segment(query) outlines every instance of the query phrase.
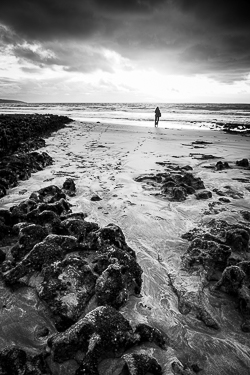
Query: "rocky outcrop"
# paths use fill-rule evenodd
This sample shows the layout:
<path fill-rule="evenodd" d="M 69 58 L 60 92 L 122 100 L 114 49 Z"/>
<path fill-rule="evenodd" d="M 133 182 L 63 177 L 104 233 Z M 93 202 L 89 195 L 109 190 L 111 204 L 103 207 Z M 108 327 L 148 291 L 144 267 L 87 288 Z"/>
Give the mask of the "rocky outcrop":
<path fill-rule="evenodd" d="M 242 330 L 246 331 L 250 331 L 250 295 L 249 291 L 250 283 L 250 260 L 245 260 L 249 250 L 249 237 L 250 229 L 241 225 L 230 225 L 225 221 L 213 219 L 205 226 L 193 230 L 182 236 L 192 242 L 191 243 L 182 257 L 182 267 L 192 274 L 196 274 L 205 275 L 206 279 L 209 283 L 216 281 L 214 285 L 210 283 L 210 288 L 212 292 L 216 291 L 232 295 L 236 300 L 243 319 Z"/>
<path fill-rule="evenodd" d="M 80 366 L 76 373 L 78 375 L 86 373 L 91 374 L 98 373 L 97 367 L 101 358 L 109 356 L 116 356 L 120 355 L 126 350 L 136 345 L 146 342 L 152 342 L 159 346 L 163 349 L 167 349 L 167 341 L 160 331 L 156 329 L 146 325 L 133 329 L 128 321 L 124 318 L 122 314 L 110 306 L 101 306 L 93 310 L 64 332 L 53 336 L 48 341 L 48 345 L 52 353 L 53 360 L 60 363 L 65 361 L 74 357 L 79 350 L 86 353 Z M 153 366 L 153 361 L 150 362 Z"/>
<path fill-rule="evenodd" d="M 45 152 L 40 152 L 34 151 L 45 146 L 45 140 L 39 137 L 43 136 L 47 137 L 53 132 L 63 127 L 72 120 L 67 117 L 54 115 L 41 115 L 35 114 L 33 115 L 0 115 L 0 155 L 1 159 L 0 164 L 0 198 L 6 195 L 8 189 L 17 185 L 19 180 L 28 180 L 31 174 L 41 170 L 53 163 L 52 158 Z"/>
<path fill-rule="evenodd" d="M 135 178 L 135 181 L 139 182 L 143 182 L 145 187 L 148 189 L 148 185 L 149 186 L 160 191 L 161 192 L 156 194 L 159 195 L 169 200 L 176 201 L 182 201 L 186 200 L 187 196 L 194 194 L 198 190 L 205 189 L 204 183 L 199 177 L 195 177 L 190 171 L 193 167 L 185 166 L 181 167 L 170 164 L 163 163 L 165 167 L 166 172 L 162 173 L 158 173 L 155 175 L 142 175 Z M 211 198 L 212 194 L 205 191 L 202 196 L 202 193 L 198 194 L 197 199 L 204 199 Z"/>
<path fill-rule="evenodd" d="M 142 283 L 142 270 L 136 260 L 135 252 L 127 245 L 125 237 L 120 227 L 111 223 L 101 229 L 96 223 L 85 221 L 87 215 L 82 212 L 73 213 L 65 195 L 67 191 L 76 191 L 72 181 L 67 180 L 62 189 L 54 185 L 49 186 L 32 193 L 29 198 L 8 210 L 0 210 L 0 224 L 4 230 L 1 241 L 5 241 L 7 235 L 12 246 L 8 246 L 0 255 L 2 279 L 8 287 L 17 288 L 24 285 L 30 285 L 36 289 L 39 300 L 44 304 L 58 332 L 49 338 L 47 352 L 42 352 L 37 362 L 26 352 L 18 348 L 14 348 L 1 354 L 3 359 L 0 366 L 4 374 L 24 372 L 28 374 L 49 375 L 51 371 L 43 361 L 44 356 L 53 357 L 52 361 L 61 363 L 74 358 L 77 352 L 84 352 L 85 356 L 75 374 L 98 374 L 98 364 L 102 359 L 114 354 L 120 356 L 134 346 L 148 341 L 166 350 L 167 340 L 159 330 L 145 324 L 139 324 L 133 328 L 117 309 L 125 305 L 131 294 L 140 295 Z M 161 374 L 162 370 L 156 359 L 147 354 L 130 353 L 121 358 L 122 366 L 129 374 L 135 374 L 139 371 L 150 371 L 154 374 Z M 12 372 L 7 372 L 9 358 L 14 359 L 10 367 Z M 46 337 L 50 331 L 46 330 L 40 334 Z"/>

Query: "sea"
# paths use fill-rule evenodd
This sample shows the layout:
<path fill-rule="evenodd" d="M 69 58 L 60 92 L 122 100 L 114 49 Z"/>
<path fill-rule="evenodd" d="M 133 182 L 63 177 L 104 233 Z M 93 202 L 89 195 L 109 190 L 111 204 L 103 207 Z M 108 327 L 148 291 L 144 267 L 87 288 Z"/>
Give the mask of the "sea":
<path fill-rule="evenodd" d="M 22 114 L 55 114 L 68 116 L 74 120 L 93 123 L 111 123 L 124 125 L 147 126 L 152 126 L 154 123 L 154 113 L 156 106 L 160 106 L 161 116 L 159 125 L 166 128 L 205 128 L 215 128 L 219 125 L 229 124 L 241 126 L 250 126 L 250 104 L 198 104 L 182 103 L 178 104 L 164 103 L 21 103 L 0 103 L 0 113 L 3 114 L 17 113 Z"/>

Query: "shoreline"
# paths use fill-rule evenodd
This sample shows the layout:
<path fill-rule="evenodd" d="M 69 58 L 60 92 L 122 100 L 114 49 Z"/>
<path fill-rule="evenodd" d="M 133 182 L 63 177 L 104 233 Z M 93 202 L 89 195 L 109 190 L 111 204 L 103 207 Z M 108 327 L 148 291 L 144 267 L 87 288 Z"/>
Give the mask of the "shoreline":
<path fill-rule="evenodd" d="M 197 365 L 203 373 L 215 374 L 219 367 L 221 374 L 247 374 L 250 359 L 246 353 L 250 343 L 247 333 L 241 331 L 242 316 L 234 306 L 233 298 L 222 293 L 219 298 L 210 295 L 207 287 L 206 272 L 202 271 L 203 283 L 199 276 L 184 274 L 180 269 L 181 258 L 187 251 L 190 242 L 181 236 L 198 226 L 205 229 L 211 220 L 227 220 L 230 225 L 235 225 L 241 221 L 249 229 L 248 221 L 242 217 L 241 211 L 250 211 L 250 183 L 248 167 L 237 165 L 236 161 L 249 158 L 249 138 L 234 134 L 209 131 L 181 131 L 159 128 L 123 127 L 114 125 L 73 122 L 47 139 L 47 145 L 43 149 L 56 161 L 53 165 L 31 176 L 29 180 L 14 188 L 0 202 L 5 209 L 27 198 L 31 192 L 50 184 L 61 186 L 65 178 L 72 178 L 76 185 L 76 195 L 70 198 L 73 212 L 79 210 L 88 214 L 88 221 L 94 221 L 102 227 L 110 223 L 117 224 L 124 232 L 128 245 L 136 251 L 137 260 L 143 270 L 142 298 L 131 297 L 121 311 L 126 318 L 137 322 L 145 322 L 158 329 L 170 338 L 170 343 L 167 353 L 155 348 L 152 353 L 167 374 L 175 373 L 170 364 L 178 358 L 184 366 Z M 194 194 L 186 195 L 185 200 L 177 201 L 172 199 L 172 190 L 168 191 L 171 199 L 166 195 L 162 195 L 162 187 L 155 176 L 161 173 L 180 174 L 179 168 L 188 165 L 192 167 L 194 176 L 204 181 L 205 189 L 212 193 L 212 198 L 197 200 Z M 204 312 L 188 308 L 185 298 L 200 290 L 204 290 L 205 306 L 220 327 L 218 331 L 204 325 Z M 230 348 L 235 367 L 231 373 L 227 353 Z M 222 168 L 216 167 L 218 161 L 228 162 L 230 168 Z M 143 174 L 149 176 L 140 182 L 134 180 Z M 230 202 L 219 202 L 220 197 L 226 198 Z M 185 297 L 184 303 L 180 302 L 180 295 Z M 241 345 L 242 351 L 238 353 L 237 345 Z M 90 200 L 94 196 L 98 196 L 100 200 Z M 195 304 L 195 300 L 188 299 L 189 303 Z M 232 335 L 236 341 L 234 345 L 231 341 Z M 218 351 L 215 357 L 213 346 Z M 219 307 L 218 301 L 224 302 Z"/>

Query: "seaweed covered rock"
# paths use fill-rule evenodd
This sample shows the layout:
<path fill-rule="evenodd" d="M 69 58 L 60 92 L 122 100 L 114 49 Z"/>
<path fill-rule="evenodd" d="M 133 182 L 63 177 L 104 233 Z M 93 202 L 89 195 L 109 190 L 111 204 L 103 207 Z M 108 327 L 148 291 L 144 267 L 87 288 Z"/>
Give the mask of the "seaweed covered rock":
<path fill-rule="evenodd" d="M 90 222 L 86 221 L 82 218 L 78 218 L 73 216 L 71 216 L 61 222 L 62 227 L 64 228 L 67 233 L 67 234 L 75 236 L 79 241 L 87 241 L 88 237 L 88 235 L 92 232 L 99 230 L 99 226 L 95 223 Z"/>
<path fill-rule="evenodd" d="M 40 287 L 38 287 L 38 294 L 41 300 L 45 301 L 53 315 L 56 326 L 59 331 L 64 330 L 77 321 L 83 313 L 91 297 L 94 295 L 97 276 L 95 276 L 87 262 L 78 256 L 72 254 L 67 258 L 62 261 L 55 263 L 44 268 L 42 272 L 43 280 Z"/>
<path fill-rule="evenodd" d="M 39 225 L 43 226 L 49 233 L 60 234 L 66 234 L 62 227 L 60 218 L 55 212 L 47 210 L 45 210 L 38 214 L 36 221 Z"/>
<path fill-rule="evenodd" d="M 196 198 L 197 199 L 199 200 L 204 199 L 208 199 L 212 197 L 212 195 L 211 191 L 205 190 L 202 191 L 195 194 Z"/>
<path fill-rule="evenodd" d="M 129 354 L 125 354 L 121 357 L 125 362 L 125 366 L 123 370 L 127 370 L 129 375 L 134 375 L 145 374 L 149 373 L 155 375 L 161 375 L 163 374 L 161 366 L 159 364 L 155 358 L 151 356 L 144 354 L 140 354 L 133 353 Z"/>
<path fill-rule="evenodd" d="M 96 283 L 95 290 L 97 302 L 99 306 L 104 305 L 108 305 L 118 309 L 126 303 L 128 299 L 129 294 L 127 288 L 125 280 L 123 277 L 123 267 L 117 263 L 113 264 L 110 264 L 107 269 L 103 271 L 101 275 L 98 279 Z"/>
<path fill-rule="evenodd" d="M 53 203 L 60 200 L 62 198 L 66 199 L 66 196 L 64 192 L 59 188 L 55 185 L 50 185 L 50 186 L 43 188 L 35 192 L 34 192 L 30 195 L 30 199 L 34 200 L 37 203 Z"/>
<path fill-rule="evenodd" d="M 52 374 L 52 373 L 45 360 L 42 354 L 38 355 L 34 355 L 28 354 L 22 349 L 17 347 L 10 347 L 0 351 L 0 371 L 1 375 L 17 375 L 21 374 L 30 375 L 48 375 Z"/>
<path fill-rule="evenodd" d="M 173 199 L 177 201 L 184 201 L 186 199 L 187 193 L 185 189 L 186 188 L 179 186 L 181 187 L 176 186 L 178 187 L 173 187 L 172 191 Z"/>
<path fill-rule="evenodd" d="M 218 242 L 205 240 L 201 238 L 195 238 L 191 243 L 187 250 L 182 257 L 182 264 L 184 268 L 191 269 L 196 269 L 202 266 L 206 272 L 206 276 L 208 280 L 213 276 L 216 270 L 223 271 L 227 265 L 227 261 L 231 253 L 230 247 L 219 243 Z"/>
<path fill-rule="evenodd" d="M 38 220 L 38 215 L 44 211 L 51 211 L 58 215 L 59 217 L 64 216 L 70 213 L 71 212 L 70 205 L 65 199 L 61 198 L 60 200 L 53 203 L 45 203 L 37 204 L 35 209 L 34 209 L 28 213 L 27 214 L 27 220 L 31 222 L 37 222 Z"/>
<path fill-rule="evenodd" d="M 214 289 L 221 289 L 226 292 L 228 293 L 237 294 L 239 289 L 242 287 L 245 276 L 246 276 L 244 272 L 240 267 L 236 266 L 228 266 L 230 267 L 226 267 L 222 274 L 222 276 L 220 280 L 215 284 Z"/>
<path fill-rule="evenodd" d="M 237 166 L 246 167 L 244 168 L 249 167 L 249 162 L 247 158 L 246 158 L 236 161 L 236 164 Z"/>
<path fill-rule="evenodd" d="M 218 161 L 215 166 L 215 169 L 219 171 L 226 169 L 229 169 L 230 167 L 228 163 L 229 162 L 226 162 Z"/>
<path fill-rule="evenodd" d="M 126 243 L 125 237 L 120 227 L 114 224 L 109 224 L 105 227 L 101 228 L 96 231 L 92 232 L 89 236 L 90 244 L 89 243 L 90 248 L 102 251 L 106 251 L 107 247 L 113 245 L 128 252 L 132 255 L 135 255 L 133 250 L 128 247 Z"/>
<path fill-rule="evenodd" d="M 79 349 L 86 354 L 76 374 L 91 373 L 97 370 L 98 361 L 104 356 L 114 356 L 121 355 L 127 349 L 135 345 L 144 341 L 139 332 L 135 333 L 130 324 L 118 311 L 111 307 L 107 306 L 101 306 L 93 310 L 64 332 L 52 336 L 48 341 L 48 345 L 51 349 L 54 361 L 59 362 L 63 362 L 74 357 Z M 162 334 L 162 348 L 166 348 L 165 338 Z"/>
<path fill-rule="evenodd" d="M 31 224 L 20 229 L 18 246 L 14 246 L 11 251 L 12 255 L 16 261 L 20 261 L 37 243 L 42 242 L 47 235 L 48 235 L 48 231 L 43 227 L 39 225 Z"/>
<path fill-rule="evenodd" d="M 134 256 L 127 252 L 123 250 L 110 246 L 104 254 L 102 253 L 97 256 L 93 261 L 94 265 L 94 271 L 100 275 L 112 264 L 117 263 L 122 267 L 122 277 L 125 282 L 127 290 L 129 291 L 129 294 L 135 294 L 139 295 L 141 291 L 142 281 L 142 270 L 140 266 L 137 262 Z"/>
<path fill-rule="evenodd" d="M 63 184 L 63 187 L 62 188 L 66 195 L 67 194 L 69 196 L 75 196 L 76 192 L 76 188 L 74 180 L 71 178 L 67 178 Z"/>
<path fill-rule="evenodd" d="M 27 215 L 37 207 L 37 203 L 32 199 L 28 199 L 24 201 L 19 203 L 19 204 L 10 208 L 11 215 L 11 219 L 13 224 L 26 221 L 27 219 Z"/>
<path fill-rule="evenodd" d="M 75 237 L 65 236 L 49 235 L 41 242 L 35 245 L 29 253 L 15 266 L 3 274 L 3 277 L 6 283 L 11 284 L 15 283 L 24 276 L 29 275 L 37 271 L 41 271 L 45 267 L 57 261 L 63 260 L 64 256 L 68 253 L 75 251 L 82 250 L 81 245 L 77 241 Z"/>
<path fill-rule="evenodd" d="M 4 237 L 9 235 L 12 231 L 11 215 L 9 211 L 4 209 L 0 209 L 0 239 L 1 241 Z"/>
<path fill-rule="evenodd" d="M 230 246 L 232 249 L 232 251 L 239 252 L 248 252 L 249 250 L 248 246 L 249 242 L 249 234 L 247 230 L 239 228 L 232 228 L 234 229 L 229 229 L 226 233 L 226 244 Z"/>
<path fill-rule="evenodd" d="M 152 174 L 139 176 L 135 178 L 135 181 L 147 183 L 155 187 L 159 187 L 162 195 L 166 198 L 170 200 L 177 201 L 184 201 L 188 195 L 193 194 L 200 189 L 205 189 L 204 183 L 199 177 L 195 177 L 189 170 L 193 168 L 187 166 L 181 167 L 168 164 L 165 173 L 158 173 L 155 175 Z M 167 163 L 157 163 L 164 165 Z"/>

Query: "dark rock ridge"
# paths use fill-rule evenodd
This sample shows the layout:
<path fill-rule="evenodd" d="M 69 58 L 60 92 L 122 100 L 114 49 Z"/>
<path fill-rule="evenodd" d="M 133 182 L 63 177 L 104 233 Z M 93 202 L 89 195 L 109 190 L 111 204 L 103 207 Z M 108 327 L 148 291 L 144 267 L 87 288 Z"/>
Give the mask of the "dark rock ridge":
<path fill-rule="evenodd" d="M 65 192 L 71 195 L 75 193 L 75 185 L 73 180 L 67 179 L 61 188 L 51 185 L 32 193 L 29 198 L 8 210 L 0 210 L 0 225 L 1 229 L 0 246 L 1 277 L 6 287 L 16 290 L 25 284 L 36 289 L 38 297 L 52 320 L 58 332 L 49 338 L 47 348 L 35 357 L 17 346 L 7 348 L 0 352 L 1 363 L 0 368 L 3 374 L 25 373 L 39 375 L 53 374 L 53 366 L 48 368 L 48 363 L 55 362 L 61 363 L 78 357 L 79 351 L 85 354 L 77 370 L 74 374 L 98 374 L 98 364 L 102 359 L 117 356 L 121 357 L 122 368 L 128 373 L 134 375 L 143 369 L 157 375 L 162 373 L 161 367 L 154 357 L 146 354 L 140 355 L 131 352 L 133 346 L 148 342 L 166 350 L 168 339 L 157 329 L 144 324 L 139 324 L 133 328 L 118 310 L 125 305 L 131 294 L 140 296 L 142 282 L 142 270 L 136 260 L 135 252 L 127 244 L 122 229 L 113 223 L 101 228 L 97 224 L 86 220 L 87 215 L 82 212 L 73 213 Z M 125 354 L 129 348 L 130 354 Z"/>
<path fill-rule="evenodd" d="M 48 341 L 48 345 L 52 353 L 53 360 L 60 363 L 73 358 L 79 350 L 86 353 L 84 358 L 79 368 L 76 372 L 76 375 L 85 374 L 98 374 L 97 366 L 100 360 L 108 356 L 114 357 L 121 356 L 127 349 L 145 342 L 151 342 L 163 349 L 167 348 L 167 340 L 160 331 L 145 324 L 139 324 L 133 329 L 128 320 L 124 318 L 122 314 L 110 306 L 100 306 L 93 310 L 64 332 L 52 336 Z M 147 355 L 142 362 L 143 367 L 148 361 Z M 160 366 L 155 363 L 155 369 L 159 371 Z"/>
<path fill-rule="evenodd" d="M 142 175 L 135 178 L 135 181 L 139 182 L 143 182 L 145 189 L 156 189 L 161 191 L 155 195 L 161 196 L 169 200 L 176 201 L 182 201 L 186 200 L 187 196 L 190 195 L 195 194 L 197 199 L 207 199 L 212 197 L 212 193 L 206 190 L 203 181 L 198 177 L 196 177 L 191 173 L 192 167 L 186 166 L 181 167 L 173 165 L 169 163 L 157 163 L 164 166 L 165 166 L 165 172 L 154 174 Z M 197 189 L 200 192 L 196 193 Z"/>
<path fill-rule="evenodd" d="M 32 115 L 20 115 L 0 115 L 0 155 L 1 159 L 0 164 L 0 198 L 7 194 L 7 189 L 16 186 L 19 180 L 26 180 L 34 173 L 43 169 L 47 166 L 52 164 L 53 160 L 47 153 L 34 151 L 45 146 L 45 141 L 40 137 L 47 137 L 53 132 L 63 127 L 72 120 L 67 117 L 54 115 L 40 115 L 36 114 Z"/>

